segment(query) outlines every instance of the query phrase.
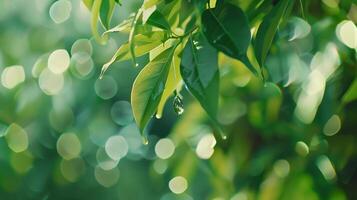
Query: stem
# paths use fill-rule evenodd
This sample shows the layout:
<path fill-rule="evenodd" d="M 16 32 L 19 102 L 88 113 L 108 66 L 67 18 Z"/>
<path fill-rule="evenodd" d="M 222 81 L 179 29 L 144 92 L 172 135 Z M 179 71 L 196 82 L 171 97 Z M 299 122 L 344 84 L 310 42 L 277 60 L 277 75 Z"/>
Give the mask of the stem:
<path fill-rule="evenodd" d="M 306 19 L 304 12 L 304 7 L 302 1 L 303 0 L 299 0 L 300 5 L 301 9 L 301 13 L 303 18 L 304 18 L 305 21 Z"/>

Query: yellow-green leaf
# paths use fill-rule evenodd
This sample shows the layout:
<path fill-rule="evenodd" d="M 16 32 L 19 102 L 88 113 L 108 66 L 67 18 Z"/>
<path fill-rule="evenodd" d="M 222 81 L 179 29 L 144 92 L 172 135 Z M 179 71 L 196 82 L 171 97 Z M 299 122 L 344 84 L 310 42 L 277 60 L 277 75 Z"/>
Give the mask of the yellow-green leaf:
<path fill-rule="evenodd" d="M 134 46 L 136 56 L 142 56 L 161 44 L 164 38 L 166 33 L 162 31 L 158 31 L 154 32 L 150 33 L 152 34 L 145 35 L 139 34 L 135 36 L 135 48 Z M 130 48 L 128 42 L 127 42 L 120 46 L 120 47 L 113 56 L 110 61 L 103 65 L 100 77 L 102 77 L 106 71 L 114 62 L 127 60 L 131 58 Z"/>
<path fill-rule="evenodd" d="M 164 91 L 162 95 L 161 99 L 159 103 L 156 115 L 157 118 L 161 118 L 162 116 L 163 110 L 166 103 L 169 98 L 171 97 L 175 90 L 180 89 L 182 84 L 182 78 L 180 72 L 180 64 L 181 60 L 178 56 L 174 56 L 172 62 L 169 72 L 167 80 Z"/>
<path fill-rule="evenodd" d="M 139 74 L 134 82 L 131 95 L 131 105 L 132 103 L 134 117 L 142 133 L 148 122 L 156 111 L 162 96 L 166 83 L 172 60 L 176 46 L 173 46 L 163 52 L 159 55 L 153 60 L 147 64 Z"/>

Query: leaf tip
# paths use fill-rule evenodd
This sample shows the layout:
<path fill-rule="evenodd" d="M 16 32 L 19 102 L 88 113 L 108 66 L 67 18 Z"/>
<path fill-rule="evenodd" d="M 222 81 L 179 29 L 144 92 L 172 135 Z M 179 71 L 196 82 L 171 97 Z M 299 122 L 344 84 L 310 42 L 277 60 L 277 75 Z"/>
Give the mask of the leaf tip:
<path fill-rule="evenodd" d="M 142 141 L 144 145 L 148 145 L 149 143 L 147 136 L 143 135 L 142 137 Z"/>

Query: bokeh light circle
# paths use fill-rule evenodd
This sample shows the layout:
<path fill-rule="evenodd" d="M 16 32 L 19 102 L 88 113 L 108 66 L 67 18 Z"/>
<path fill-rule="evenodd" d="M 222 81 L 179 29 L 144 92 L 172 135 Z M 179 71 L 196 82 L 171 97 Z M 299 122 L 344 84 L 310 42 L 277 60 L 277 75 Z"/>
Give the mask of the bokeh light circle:
<path fill-rule="evenodd" d="M 96 167 L 94 173 L 96 181 L 101 185 L 105 187 L 110 187 L 116 184 L 119 178 L 119 170 L 116 168 L 114 168 L 110 170 L 104 170 L 100 167 Z"/>
<path fill-rule="evenodd" d="M 171 157 L 174 153 L 175 149 L 175 146 L 171 139 L 167 138 L 163 138 L 165 139 L 161 139 L 156 143 L 155 148 L 155 152 L 158 157 L 162 159 L 167 159 Z"/>
<path fill-rule="evenodd" d="M 59 74 L 63 73 L 68 69 L 70 62 L 70 57 L 67 51 L 63 49 L 58 49 L 51 53 L 48 59 L 48 68 L 55 74 Z"/>
<path fill-rule="evenodd" d="M 8 128 L 5 134 L 5 137 L 9 147 L 12 151 L 17 153 L 25 151 L 28 148 L 29 144 L 28 134 L 27 133 L 22 127 L 15 123 L 12 123 Z"/>
<path fill-rule="evenodd" d="M 68 0 L 58 0 L 51 5 L 49 12 L 51 18 L 55 23 L 59 24 L 64 22 L 68 20 L 70 16 L 72 8 L 72 3 Z"/>
<path fill-rule="evenodd" d="M 95 83 L 95 91 L 97 95 L 101 98 L 105 100 L 109 99 L 115 96 L 117 92 L 118 88 L 116 81 L 110 76 L 105 76 L 101 79 L 98 79 Z"/>
<path fill-rule="evenodd" d="M 114 160 L 118 160 L 126 156 L 128 152 L 129 149 L 128 144 L 126 140 L 123 136 L 117 135 L 115 136 L 111 136 L 107 141 L 105 145 L 105 150 L 109 157 L 113 159 Z"/>
<path fill-rule="evenodd" d="M 61 135 L 57 141 L 56 148 L 57 146 L 57 151 L 61 157 L 67 160 L 73 159 L 74 158 L 79 157 L 79 156 L 81 152 L 81 144 L 79 139 L 76 134 L 72 133 L 65 133 Z"/>
<path fill-rule="evenodd" d="M 100 167 L 104 170 L 110 170 L 114 168 L 118 165 L 119 161 L 119 159 L 115 160 L 112 159 L 107 153 L 104 148 L 99 148 L 97 151 L 96 156 L 97 162 L 99 167 Z"/>
<path fill-rule="evenodd" d="M 64 83 L 64 78 L 62 74 L 55 74 L 46 68 L 41 73 L 39 79 L 39 84 L 40 88 L 45 94 L 50 95 L 55 95 L 59 93 L 63 89 Z"/>
<path fill-rule="evenodd" d="M 133 117 L 131 105 L 129 102 L 125 101 L 118 101 L 114 103 L 111 109 L 111 116 L 114 122 L 118 124 L 123 126 L 129 124 L 133 121 L 134 117 Z"/>
<path fill-rule="evenodd" d="M 196 153 L 199 158 L 204 159 L 208 159 L 213 155 L 214 151 L 214 147 L 216 144 L 216 140 L 213 134 L 207 134 L 203 136 L 199 141 L 196 148 Z"/>
<path fill-rule="evenodd" d="M 169 187 L 172 192 L 176 194 L 180 194 L 186 191 L 186 190 L 188 186 L 187 180 L 183 177 L 182 176 L 178 176 L 176 177 L 175 177 L 169 181 Z"/>
<path fill-rule="evenodd" d="M 73 44 L 71 48 L 71 54 L 72 56 L 76 54 L 77 53 L 85 53 L 89 56 L 91 56 L 93 52 L 93 48 L 91 42 L 87 39 L 77 39 Z"/>
<path fill-rule="evenodd" d="M 19 65 L 14 65 L 16 66 L 10 66 L 5 68 L 2 73 L 1 76 L 1 82 L 4 87 L 8 89 L 11 89 L 15 87 L 19 84 L 25 81 L 25 73 L 23 67 Z"/>

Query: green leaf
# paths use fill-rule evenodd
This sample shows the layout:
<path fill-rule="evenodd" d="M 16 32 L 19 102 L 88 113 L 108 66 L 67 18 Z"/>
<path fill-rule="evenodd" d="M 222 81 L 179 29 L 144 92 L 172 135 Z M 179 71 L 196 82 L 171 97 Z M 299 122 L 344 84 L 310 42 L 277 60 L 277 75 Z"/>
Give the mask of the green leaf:
<path fill-rule="evenodd" d="M 82 0 L 85 5 L 88 9 L 91 9 L 93 4 L 93 1 L 95 0 Z"/>
<path fill-rule="evenodd" d="M 114 0 L 83 0 L 84 5 L 85 4 L 87 8 L 91 10 L 91 29 L 93 34 L 95 38 L 99 43 L 103 43 L 108 39 L 104 37 L 104 38 L 100 36 L 97 25 L 98 19 L 106 30 L 110 29 L 110 24 L 114 9 L 116 1 Z"/>
<path fill-rule="evenodd" d="M 201 105 L 212 119 L 216 119 L 217 110 L 218 106 L 219 88 L 219 81 L 218 58 L 218 54 L 217 50 L 208 43 L 203 36 L 199 34 L 196 38 L 190 38 L 183 52 L 181 66 L 181 75 L 187 87 L 194 97 L 198 100 Z"/>
<path fill-rule="evenodd" d="M 135 16 L 135 13 L 132 14 L 126 19 L 121 22 L 121 23 L 114 27 L 104 32 L 104 34 L 113 33 L 115 32 L 130 33 Z"/>
<path fill-rule="evenodd" d="M 289 5 L 290 2 L 293 2 L 290 0 L 281 0 L 271 11 L 268 15 L 265 16 L 263 20 L 258 29 L 254 44 L 255 55 L 256 55 L 258 63 L 259 63 L 261 67 L 264 65 L 266 57 L 268 54 L 275 35 L 284 14 Z"/>
<path fill-rule="evenodd" d="M 156 11 L 157 7 L 156 5 L 155 5 L 151 7 L 143 10 L 143 14 L 142 19 L 143 24 L 145 24 L 148 20 L 151 15 Z"/>
<path fill-rule="evenodd" d="M 179 57 L 178 56 L 174 56 L 172 61 L 167 80 L 165 86 L 165 88 L 159 103 L 156 115 L 157 118 L 161 118 L 163 111 L 165 105 L 167 101 L 172 95 L 174 91 L 181 88 L 182 76 L 181 78 L 180 71 L 180 63 L 181 61 Z"/>
<path fill-rule="evenodd" d="M 102 0 L 93 0 L 92 4 L 91 5 L 91 30 L 94 37 L 98 42 L 103 44 L 106 41 L 105 38 L 102 38 L 99 33 L 98 30 L 97 24 L 99 17 L 100 9 Z M 88 2 L 87 4 L 89 5 Z"/>
<path fill-rule="evenodd" d="M 352 101 L 357 99 L 357 79 L 355 79 L 347 91 L 343 96 L 342 100 L 344 103 L 348 103 Z"/>
<path fill-rule="evenodd" d="M 110 27 L 110 24 L 113 13 L 114 8 L 115 4 L 115 1 L 113 0 L 102 0 L 102 1 L 100 9 L 100 19 L 102 24 L 107 31 Z"/>
<path fill-rule="evenodd" d="M 135 36 L 135 48 L 134 46 L 136 56 L 141 56 L 149 52 L 149 51 L 162 44 L 165 37 L 166 33 L 162 31 L 156 31 L 149 34 L 143 35 L 144 34 L 139 34 Z M 127 60 L 131 58 L 130 47 L 129 42 L 127 42 L 120 46 L 120 47 L 113 56 L 110 61 L 103 65 L 100 77 L 102 77 L 109 67 L 110 65 L 114 63 L 114 62 Z"/>
<path fill-rule="evenodd" d="M 176 46 L 175 46 L 168 49 L 158 56 L 153 60 L 147 64 L 139 74 L 134 82 L 131 94 L 131 103 L 133 107 L 133 111 L 134 117 L 141 131 L 142 132 L 150 119 L 156 111 L 164 91 L 165 86 L 171 64 L 174 53 Z"/>
<path fill-rule="evenodd" d="M 143 4 L 143 8 L 146 9 L 147 9 L 158 4 L 160 0 L 144 0 Z"/>
<path fill-rule="evenodd" d="M 132 13 L 127 19 L 122 21 L 121 23 L 114 27 L 104 32 L 103 35 L 111 33 L 119 32 L 124 33 L 130 34 L 135 16 L 135 13 Z M 142 24 L 137 24 L 136 27 L 136 32 L 141 33 L 141 34 L 151 32 L 153 31 L 151 26 L 146 26 Z"/>
<path fill-rule="evenodd" d="M 229 3 L 224 3 L 214 8 L 205 10 L 202 14 L 202 18 L 203 32 L 207 38 L 210 44 L 227 55 L 231 57 L 235 58 L 243 62 L 254 74 L 258 74 L 257 70 L 254 68 L 247 57 L 247 50 L 251 40 L 251 35 L 248 20 L 244 13 L 240 8 Z"/>
<path fill-rule="evenodd" d="M 162 14 L 162 13 L 157 10 L 155 10 L 150 16 L 147 21 L 147 23 L 153 26 L 166 30 L 170 30 L 170 26 L 166 19 L 165 18 Z"/>
<path fill-rule="evenodd" d="M 152 61 L 156 57 L 166 50 L 174 46 L 175 44 L 176 46 L 176 39 L 170 39 L 166 40 L 163 44 L 158 46 L 151 50 L 149 56 L 149 60 Z"/>
<path fill-rule="evenodd" d="M 143 12 L 144 11 L 140 8 L 136 13 L 133 22 L 132 20 L 131 30 L 129 36 L 129 44 L 131 55 L 133 60 L 134 66 L 137 66 L 136 60 L 135 49 L 135 38 L 134 36 L 136 35 L 138 22 Z"/>

